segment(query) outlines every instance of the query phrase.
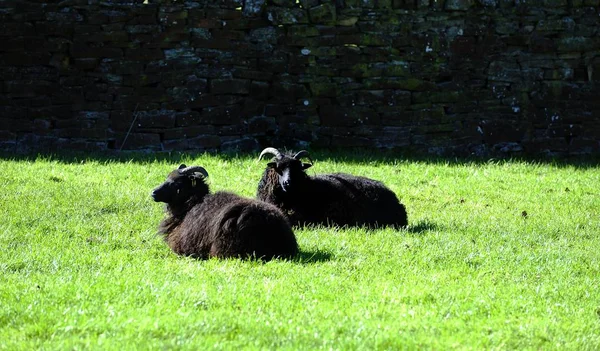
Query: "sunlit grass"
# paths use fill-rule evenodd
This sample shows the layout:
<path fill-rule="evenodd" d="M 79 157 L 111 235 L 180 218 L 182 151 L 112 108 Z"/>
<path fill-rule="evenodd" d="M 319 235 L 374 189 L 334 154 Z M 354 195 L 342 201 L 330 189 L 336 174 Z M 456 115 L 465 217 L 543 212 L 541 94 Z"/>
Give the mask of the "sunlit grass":
<path fill-rule="evenodd" d="M 264 165 L 253 157 L 191 155 L 157 160 L 141 157 L 125 162 L 103 158 L 40 158 L 0 161 L 0 214 L 0 349 L 257 349 L 557 349 L 594 350 L 600 348 L 600 224 L 598 220 L 600 171 L 597 167 L 519 161 L 481 162 L 416 161 L 335 153 L 315 153 L 316 162 L 309 174 L 343 171 L 382 180 L 398 194 L 408 211 L 410 226 L 404 231 L 325 228 L 303 228 L 295 231 L 302 251 L 295 260 L 264 263 L 234 260 L 197 261 L 172 254 L 155 231 L 163 215 L 162 206 L 150 200 L 149 191 L 180 163 L 202 165 L 209 171 L 212 190 L 231 190 L 245 196 L 253 196 Z"/>

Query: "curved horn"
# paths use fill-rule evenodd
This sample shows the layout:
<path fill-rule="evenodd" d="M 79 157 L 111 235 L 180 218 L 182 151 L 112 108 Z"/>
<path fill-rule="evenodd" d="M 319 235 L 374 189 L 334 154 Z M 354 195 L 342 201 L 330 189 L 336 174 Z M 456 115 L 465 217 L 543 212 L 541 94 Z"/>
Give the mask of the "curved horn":
<path fill-rule="evenodd" d="M 304 158 L 308 158 L 308 159 L 311 163 L 313 162 L 309 155 L 308 151 L 304 150 L 302 150 L 298 152 L 292 157 L 295 159 L 299 160 L 304 157 Z"/>
<path fill-rule="evenodd" d="M 192 174 L 197 172 L 200 173 L 206 178 L 208 177 L 208 173 L 203 167 L 199 166 L 191 166 L 180 170 L 180 174 L 187 175 Z"/>
<path fill-rule="evenodd" d="M 278 158 L 281 158 L 281 152 L 275 148 L 271 147 L 267 147 L 260 153 L 258 161 L 259 160 L 261 160 L 264 155 L 271 154 Z"/>

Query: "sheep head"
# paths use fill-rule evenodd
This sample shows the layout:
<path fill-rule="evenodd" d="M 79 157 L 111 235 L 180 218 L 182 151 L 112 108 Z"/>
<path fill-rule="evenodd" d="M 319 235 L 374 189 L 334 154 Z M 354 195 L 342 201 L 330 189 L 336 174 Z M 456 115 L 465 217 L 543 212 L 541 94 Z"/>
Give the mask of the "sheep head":
<path fill-rule="evenodd" d="M 165 182 L 154 189 L 151 194 L 152 198 L 157 202 L 164 202 L 168 204 L 178 204 L 186 201 L 193 196 L 198 196 L 203 197 L 208 194 L 209 190 L 205 180 L 208 176 L 207 172 L 203 167 L 195 166 L 186 167 L 186 164 L 181 164 L 178 168 L 169 173 Z"/>
<path fill-rule="evenodd" d="M 267 168 L 273 169 L 277 173 L 280 186 L 284 192 L 292 191 L 302 180 L 307 178 L 305 170 L 311 167 L 313 162 L 307 150 L 300 151 L 293 155 L 291 154 L 284 154 L 272 147 L 269 147 L 264 149 L 259 156 L 259 161 L 265 155 L 270 154 L 274 156 L 271 161 L 267 164 Z M 309 159 L 310 163 L 301 162 L 303 158 Z"/>

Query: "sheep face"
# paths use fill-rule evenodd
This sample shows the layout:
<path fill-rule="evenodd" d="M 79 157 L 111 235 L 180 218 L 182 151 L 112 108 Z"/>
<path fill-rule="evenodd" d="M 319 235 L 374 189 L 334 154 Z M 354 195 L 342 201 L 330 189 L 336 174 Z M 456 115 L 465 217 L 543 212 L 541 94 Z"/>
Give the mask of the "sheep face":
<path fill-rule="evenodd" d="M 298 182 L 302 181 L 307 176 L 304 171 L 313 165 L 309 163 L 304 163 L 297 159 L 285 156 L 281 157 L 283 158 L 268 163 L 267 166 L 275 171 L 279 177 L 279 183 L 283 191 L 286 192 L 292 191 L 297 188 Z"/>
<path fill-rule="evenodd" d="M 157 202 L 163 202 L 169 204 L 180 204 L 185 202 L 193 196 L 203 197 L 210 192 L 204 178 L 208 176 L 206 171 L 200 166 L 186 167 L 183 163 L 179 168 L 171 172 L 168 176 L 165 182 L 154 189 L 151 194 L 152 198 Z"/>
<path fill-rule="evenodd" d="M 272 169 L 277 175 L 279 185 L 284 192 L 289 192 L 297 189 L 302 181 L 308 177 L 304 171 L 312 166 L 312 162 L 308 152 L 305 150 L 300 151 L 294 155 L 290 154 L 284 154 L 275 148 L 269 147 L 263 150 L 259 156 L 259 161 L 265 155 L 270 154 L 275 157 L 267 164 L 267 170 Z M 307 158 L 311 163 L 306 163 L 302 162 L 302 158 Z"/>

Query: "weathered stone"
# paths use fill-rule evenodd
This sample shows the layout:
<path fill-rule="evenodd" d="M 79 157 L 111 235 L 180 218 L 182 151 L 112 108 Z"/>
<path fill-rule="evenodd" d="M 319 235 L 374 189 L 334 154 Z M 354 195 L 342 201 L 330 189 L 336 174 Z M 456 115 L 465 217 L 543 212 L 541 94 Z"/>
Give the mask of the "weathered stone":
<path fill-rule="evenodd" d="M 535 33 L 530 36 L 529 41 L 529 47 L 532 52 L 539 53 L 554 52 L 556 49 L 556 40 L 542 36 L 536 33 Z"/>
<path fill-rule="evenodd" d="M 221 149 L 225 151 L 239 151 L 244 152 L 255 151 L 260 149 L 260 145 L 255 138 L 247 137 L 240 138 L 236 138 L 233 140 L 222 142 Z"/>
<path fill-rule="evenodd" d="M 296 25 L 292 26 L 289 26 L 287 33 L 287 36 L 293 38 L 298 37 L 302 38 L 311 37 L 316 37 L 320 35 L 320 33 L 319 29 L 313 26 L 309 25 Z"/>
<path fill-rule="evenodd" d="M 134 133 L 129 133 L 117 134 L 115 137 L 115 149 L 132 150 L 148 149 L 155 150 L 161 150 L 161 144 L 160 135 L 155 133 Z"/>
<path fill-rule="evenodd" d="M 336 10 L 335 5 L 328 3 L 313 7 L 309 9 L 309 15 L 311 23 L 328 23 L 336 21 Z"/>
<path fill-rule="evenodd" d="M 161 24 L 169 26 L 181 24 L 185 24 L 188 17 L 188 12 L 184 10 L 185 11 L 173 12 L 167 13 L 159 12 L 158 17 L 158 19 Z"/>
<path fill-rule="evenodd" d="M 285 100 L 290 100 L 296 102 L 298 99 L 307 98 L 311 95 L 308 90 L 304 85 L 285 82 L 278 82 L 274 83 L 273 90 L 273 94 Z"/>
<path fill-rule="evenodd" d="M 338 94 L 338 89 L 336 84 L 326 79 L 316 81 L 312 81 L 310 84 L 310 90 L 313 96 L 320 97 L 336 97 Z"/>
<path fill-rule="evenodd" d="M 201 149 L 199 150 L 208 149 L 213 149 L 218 148 L 221 144 L 221 140 L 218 136 L 212 135 L 203 135 L 192 138 L 186 139 L 188 146 L 188 148 L 193 149 Z"/>
<path fill-rule="evenodd" d="M 474 0 L 445 0 L 445 4 L 444 8 L 447 10 L 452 11 L 466 11 L 470 9 L 470 8 L 474 6 Z"/>
<path fill-rule="evenodd" d="M 586 51 L 590 51 L 596 49 L 598 49 L 600 41 L 594 39 L 583 37 L 566 37 L 558 40 L 557 48 L 558 52 L 563 52 Z"/>
<path fill-rule="evenodd" d="M 126 26 L 125 29 L 128 33 L 133 34 L 143 34 L 160 32 L 160 27 L 157 25 L 132 25 L 130 26 Z"/>
<path fill-rule="evenodd" d="M 294 7 L 296 2 L 295 0 L 270 0 L 270 4 L 271 3 L 277 6 L 290 7 Z"/>
<path fill-rule="evenodd" d="M 337 19 L 336 24 L 339 26 L 344 26 L 351 27 L 355 25 L 358 21 L 359 17 L 337 16 Z"/>
<path fill-rule="evenodd" d="M 248 94 L 249 92 L 250 81 L 243 79 L 215 79 L 210 81 L 210 92 L 214 94 Z"/>
<path fill-rule="evenodd" d="M 554 8 L 567 7 L 568 5 L 568 0 L 543 0 L 544 7 L 545 6 L 550 8 Z"/>
<path fill-rule="evenodd" d="M 147 61 L 160 60 L 164 58 L 163 50 L 157 49 L 126 49 L 125 54 L 125 59 L 135 61 Z"/>
<path fill-rule="evenodd" d="M 217 107 L 207 107 L 202 110 L 201 117 L 201 121 L 203 124 L 222 125 L 237 125 L 240 121 L 240 107 L 236 105 L 226 105 L 222 105 Z"/>
<path fill-rule="evenodd" d="M 245 2 L 244 0 L 244 5 L 243 12 L 244 16 L 253 17 L 259 15 L 262 11 L 264 7 L 266 0 L 246 0 Z"/>
<path fill-rule="evenodd" d="M 274 134 L 277 129 L 277 124 L 275 118 L 262 116 L 256 116 L 258 117 L 251 118 L 248 122 L 248 132 L 254 134 Z"/>
<path fill-rule="evenodd" d="M 269 97 L 270 91 L 270 84 L 266 82 L 253 81 L 251 84 L 250 89 L 250 96 L 255 99 L 260 100 L 265 100 Z"/>
<path fill-rule="evenodd" d="M 398 89 L 410 91 L 422 91 L 435 89 L 435 85 L 433 83 L 413 78 L 404 79 L 398 78 L 372 78 L 364 80 L 364 84 L 367 89 L 377 90 L 378 89 Z"/>
<path fill-rule="evenodd" d="M 442 91 L 438 92 L 416 92 L 412 94 L 414 103 L 423 103 L 427 102 L 434 103 L 454 103 L 459 101 L 465 98 L 461 98 L 461 93 L 458 91 Z"/>
<path fill-rule="evenodd" d="M 494 8 L 498 6 L 498 0 L 477 0 L 480 5 L 487 8 Z"/>
<path fill-rule="evenodd" d="M 268 20 L 275 25 L 305 24 L 308 23 L 308 17 L 306 11 L 298 8 L 268 7 L 266 11 Z"/>
<path fill-rule="evenodd" d="M 310 8 L 318 5 L 319 4 L 319 0 L 299 0 L 300 5 L 304 8 Z"/>
<path fill-rule="evenodd" d="M 4 39 L 0 52 L 0 131 L 0 148 L 29 149 L 37 142 L 47 149 L 118 149 L 130 130 L 132 149 L 171 150 L 250 148 L 275 142 L 292 146 L 359 146 L 383 148 L 404 148 L 420 152 L 495 155 L 530 153 L 573 154 L 600 152 L 598 90 L 594 83 L 600 80 L 597 4 L 600 0 L 531 0 L 526 3 L 503 0 L 342 0 L 338 1 L 300 0 L 273 0 L 173 1 L 143 5 L 120 0 L 107 0 L 100 3 L 83 0 L 66 0 L 61 3 L 10 1 L 1 6 L 0 31 Z"/>
<path fill-rule="evenodd" d="M 355 107 L 351 108 L 347 108 L 332 106 L 326 106 L 320 109 L 320 119 L 323 126 L 353 126 L 366 124 L 373 125 L 379 124 L 380 118 L 376 112 L 368 108 L 361 108 Z"/>
<path fill-rule="evenodd" d="M 153 111 L 137 111 L 135 115 L 137 118 L 135 121 L 135 127 L 138 129 L 160 129 L 171 128 L 175 126 L 175 117 L 176 111 L 168 110 L 155 110 Z"/>

